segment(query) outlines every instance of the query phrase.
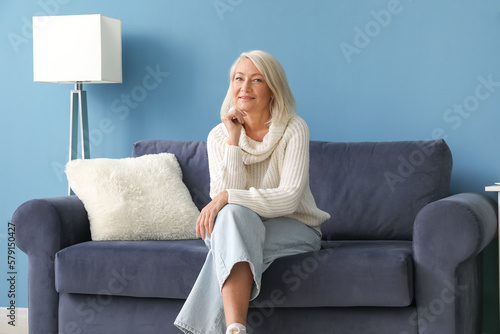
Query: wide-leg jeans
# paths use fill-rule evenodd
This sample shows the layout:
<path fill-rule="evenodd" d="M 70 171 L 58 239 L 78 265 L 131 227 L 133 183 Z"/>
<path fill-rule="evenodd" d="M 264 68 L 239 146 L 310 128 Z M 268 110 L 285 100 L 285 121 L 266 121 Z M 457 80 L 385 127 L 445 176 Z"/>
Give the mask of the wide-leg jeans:
<path fill-rule="evenodd" d="M 228 204 L 218 214 L 211 237 L 206 237 L 205 242 L 209 250 L 206 260 L 194 285 L 174 324 L 186 334 L 223 334 L 226 330 L 226 326 L 221 291 L 225 281 L 231 272 L 233 265 L 239 262 L 248 262 L 252 272 L 254 282 L 251 294 L 251 300 L 255 299 L 260 291 L 262 274 L 274 260 L 281 257 L 306 252 L 320 250 L 321 237 L 318 231 L 293 218 L 281 217 L 264 220 L 253 211 L 240 205 Z"/>

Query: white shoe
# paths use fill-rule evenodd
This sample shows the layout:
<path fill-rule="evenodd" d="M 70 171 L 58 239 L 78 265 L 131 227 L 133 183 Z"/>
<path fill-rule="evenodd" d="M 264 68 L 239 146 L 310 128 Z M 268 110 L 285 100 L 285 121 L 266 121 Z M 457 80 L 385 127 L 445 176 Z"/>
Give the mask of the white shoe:
<path fill-rule="evenodd" d="M 233 323 L 235 324 L 231 324 L 227 329 L 226 334 L 246 334 L 246 327 L 241 324 L 237 323 Z"/>

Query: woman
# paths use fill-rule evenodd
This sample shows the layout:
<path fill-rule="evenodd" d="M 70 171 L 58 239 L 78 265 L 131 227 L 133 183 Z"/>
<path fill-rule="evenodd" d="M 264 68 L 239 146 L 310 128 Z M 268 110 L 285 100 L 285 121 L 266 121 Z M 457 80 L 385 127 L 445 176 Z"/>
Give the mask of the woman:
<path fill-rule="evenodd" d="M 274 260 L 281 257 L 320 249 L 320 225 L 330 217 L 327 213 L 317 208 L 309 187 L 309 134 L 307 124 L 294 113 L 295 101 L 288 84 L 284 70 L 276 59 L 267 53 L 258 50 L 241 54 L 231 67 L 229 88 L 221 109 L 221 123 L 210 132 L 207 142 L 210 176 L 210 194 L 212 201 L 204 207 L 197 221 L 196 233 L 204 239 L 209 251 L 206 261 L 190 294 L 174 324 L 185 333 L 203 334 L 222 333 L 246 333 L 246 322 L 249 304 L 259 294 L 262 274 Z"/>

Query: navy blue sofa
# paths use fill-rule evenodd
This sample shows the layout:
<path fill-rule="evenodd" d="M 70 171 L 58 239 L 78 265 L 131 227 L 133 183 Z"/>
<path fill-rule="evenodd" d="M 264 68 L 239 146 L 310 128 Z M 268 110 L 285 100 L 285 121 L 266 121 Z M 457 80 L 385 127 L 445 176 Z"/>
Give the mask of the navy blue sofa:
<path fill-rule="evenodd" d="M 480 253 L 496 234 L 496 203 L 487 196 L 472 193 L 448 194 L 453 160 L 449 148 L 443 140 L 429 141 L 353 143 L 310 142 L 310 185 L 318 206 L 332 215 L 322 227 L 324 245 L 320 251 L 287 257 L 276 261 L 264 274 L 261 295 L 251 304 L 248 320 L 249 333 L 428 334 L 469 334 L 481 332 L 481 296 Z M 190 291 L 208 251 L 201 240 L 153 241 L 91 241 L 88 217 L 82 202 L 75 196 L 30 200 L 20 206 L 13 215 L 17 244 L 29 257 L 29 325 L 31 334 L 82 333 L 97 334 L 180 333 L 173 325 L 173 321 Z M 151 140 L 135 143 L 133 156 L 169 152 L 177 156 L 183 172 L 183 179 L 200 210 L 209 200 L 209 177 L 205 142 Z"/>

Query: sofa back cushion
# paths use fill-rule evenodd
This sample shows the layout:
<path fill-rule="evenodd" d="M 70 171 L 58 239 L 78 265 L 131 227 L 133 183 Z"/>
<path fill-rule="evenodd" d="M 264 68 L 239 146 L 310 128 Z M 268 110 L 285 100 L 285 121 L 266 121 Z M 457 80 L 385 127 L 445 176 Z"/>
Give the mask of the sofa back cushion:
<path fill-rule="evenodd" d="M 335 240 L 361 239 L 366 240 L 411 240 L 414 220 L 419 210 L 429 203 L 448 196 L 452 165 L 451 153 L 446 143 L 442 140 L 429 141 L 340 143 L 324 142 L 311 142 L 310 161 L 310 186 L 318 206 L 330 213 L 331 219 L 322 226 L 324 239 Z"/>
<path fill-rule="evenodd" d="M 318 207 L 330 213 L 331 219 L 322 225 L 323 240 L 411 240 L 414 220 L 419 210 L 429 203 L 448 195 L 452 165 L 451 153 L 444 140 L 427 141 L 342 143 L 310 141 L 310 186 Z M 209 201 L 209 182 L 208 161 L 205 142 L 194 142 L 155 140 L 139 141 L 134 146 L 133 156 L 166 152 L 176 154 L 183 173 L 183 179 L 200 211 Z"/>

